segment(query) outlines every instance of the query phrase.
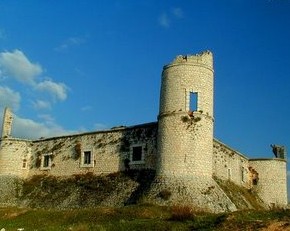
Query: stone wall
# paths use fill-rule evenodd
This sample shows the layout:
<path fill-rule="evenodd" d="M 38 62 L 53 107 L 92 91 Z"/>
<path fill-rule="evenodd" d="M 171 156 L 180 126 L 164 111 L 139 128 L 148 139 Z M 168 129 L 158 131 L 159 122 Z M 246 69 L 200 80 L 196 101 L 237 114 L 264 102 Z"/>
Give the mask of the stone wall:
<path fill-rule="evenodd" d="M 6 138 L 1 140 L 0 145 L 0 175 L 12 175 L 24 178 L 28 175 L 30 169 L 29 168 L 28 164 L 31 157 L 32 151 L 32 142 L 28 140 L 24 140 L 12 138 Z"/>
<path fill-rule="evenodd" d="M 235 183 L 235 184 L 249 188 L 251 184 L 250 185 L 249 178 L 249 163 L 248 159 L 243 155 L 237 151 L 231 148 L 219 141 L 215 139 L 213 147 L 213 175 L 223 180 L 229 180 Z"/>
<path fill-rule="evenodd" d="M 157 123 L 150 123 L 127 128 L 121 127 L 106 131 L 95 132 L 82 134 L 51 138 L 40 140 L 32 141 L 13 138 L 2 138 L 0 145 L 0 175 L 12 175 L 24 178 L 34 175 L 41 174 L 49 174 L 57 176 L 66 176 L 91 172 L 98 174 L 105 174 L 125 170 L 125 161 L 127 164 L 127 168 L 135 169 L 156 168 L 156 149 Z M 139 147 L 141 153 L 137 160 L 133 160 L 133 151 L 134 147 Z M 84 163 L 84 152 L 90 152 L 90 163 Z"/>
<path fill-rule="evenodd" d="M 134 169 L 155 168 L 156 158 L 156 123 L 152 123 L 128 128 L 123 127 L 105 131 L 95 132 L 76 135 L 66 136 L 34 141 L 32 147 L 32 155 L 30 161 L 30 175 L 41 174 L 49 174 L 57 176 L 66 176 L 91 172 L 97 175 L 121 171 L 125 170 L 125 159 L 127 159 L 127 167 Z M 133 147 L 139 147 L 142 149 L 141 160 L 132 160 Z M 90 157 L 87 163 L 85 159 L 85 152 L 89 153 Z"/>
<path fill-rule="evenodd" d="M 286 160 L 282 159 L 251 159 L 249 162 L 251 168 L 253 168 L 258 174 L 258 178 L 254 185 L 253 184 L 253 189 L 260 197 L 270 208 L 275 207 L 286 207 L 288 203 L 287 196 L 287 179 L 286 164 Z"/>

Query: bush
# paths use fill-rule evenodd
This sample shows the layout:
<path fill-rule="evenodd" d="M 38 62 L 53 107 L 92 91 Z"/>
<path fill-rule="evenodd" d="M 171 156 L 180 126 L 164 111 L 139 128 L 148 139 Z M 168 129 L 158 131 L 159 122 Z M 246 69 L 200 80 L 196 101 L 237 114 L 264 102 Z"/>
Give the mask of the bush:
<path fill-rule="evenodd" d="M 171 213 L 171 217 L 170 220 L 179 221 L 181 221 L 190 220 L 194 218 L 194 216 L 192 208 L 188 206 L 173 206 L 172 209 Z"/>

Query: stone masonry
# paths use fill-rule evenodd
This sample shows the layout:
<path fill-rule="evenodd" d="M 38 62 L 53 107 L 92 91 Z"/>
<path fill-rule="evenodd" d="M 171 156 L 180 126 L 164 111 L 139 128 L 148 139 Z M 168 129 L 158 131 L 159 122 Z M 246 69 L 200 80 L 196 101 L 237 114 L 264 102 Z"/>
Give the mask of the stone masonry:
<path fill-rule="evenodd" d="M 0 146 L 0 182 L 6 185 L 1 198 L 6 198 L 4 194 L 11 191 L 5 182 L 10 178 L 11 185 L 16 185 L 17 179 L 23 180 L 36 175 L 50 175 L 62 177 L 91 172 L 97 175 L 106 174 L 133 169 L 149 169 L 156 170 L 156 177 L 149 190 L 147 200 L 153 203 L 162 204 L 184 204 L 206 209 L 214 212 L 233 211 L 237 208 L 226 194 L 219 186 L 214 179 L 229 180 L 237 185 L 255 191 L 268 207 L 287 207 L 287 189 L 286 158 L 262 159 L 250 159 L 213 137 L 214 119 L 213 105 L 214 101 L 213 92 L 214 81 L 213 56 L 211 52 L 207 51 L 196 55 L 179 56 L 171 63 L 163 68 L 161 83 L 160 104 L 158 121 L 129 127 L 117 127 L 107 130 L 32 140 L 11 137 L 11 133 L 13 117 L 11 111 L 7 108 L 4 113 Z M 172 196 L 167 200 L 163 200 L 157 196 L 166 191 Z"/>

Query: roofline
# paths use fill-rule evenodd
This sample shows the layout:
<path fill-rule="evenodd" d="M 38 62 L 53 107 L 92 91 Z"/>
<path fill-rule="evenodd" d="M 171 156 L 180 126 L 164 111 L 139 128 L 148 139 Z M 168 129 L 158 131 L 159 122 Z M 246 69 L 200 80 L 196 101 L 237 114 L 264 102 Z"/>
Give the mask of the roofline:
<path fill-rule="evenodd" d="M 278 158 L 253 158 L 255 159 L 250 159 L 248 160 L 252 162 L 257 161 L 280 161 L 287 162 L 287 160 L 286 159 Z"/>
<path fill-rule="evenodd" d="M 112 127 L 111 129 L 95 131 L 79 133 L 71 134 L 69 135 L 57 136 L 46 138 L 40 139 L 42 138 L 35 140 L 30 140 L 33 142 L 39 142 L 46 141 L 50 140 L 63 138 L 80 136 L 84 135 L 88 135 L 104 133 L 117 132 L 134 129 L 138 128 L 154 126 L 157 125 L 157 122 L 148 122 L 150 123 L 138 124 L 140 125 L 125 126 Z"/>
<path fill-rule="evenodd" d="M 249 158 L 245 155 L 236 150 L 232 148 L 228 145 L 215 138 L 213 140 L 218 143 L 226 147 L 230 150 L 234 152 L 240 156 L 246 159 L 247 160 L 249 160 Z"/>

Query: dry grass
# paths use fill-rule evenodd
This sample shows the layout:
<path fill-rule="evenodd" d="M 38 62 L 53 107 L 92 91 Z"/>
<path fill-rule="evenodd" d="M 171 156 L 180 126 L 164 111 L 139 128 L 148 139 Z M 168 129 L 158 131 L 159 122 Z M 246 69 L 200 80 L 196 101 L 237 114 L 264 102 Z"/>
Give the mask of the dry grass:
<path fill-rule="evenodd" d="M 171 215 L 170 220 L 177 221 L 183 221 L 190 220 L 194 218 L 194 215 L 192 207 L 186 206 L 173 206 L 171 210 Z"/>

